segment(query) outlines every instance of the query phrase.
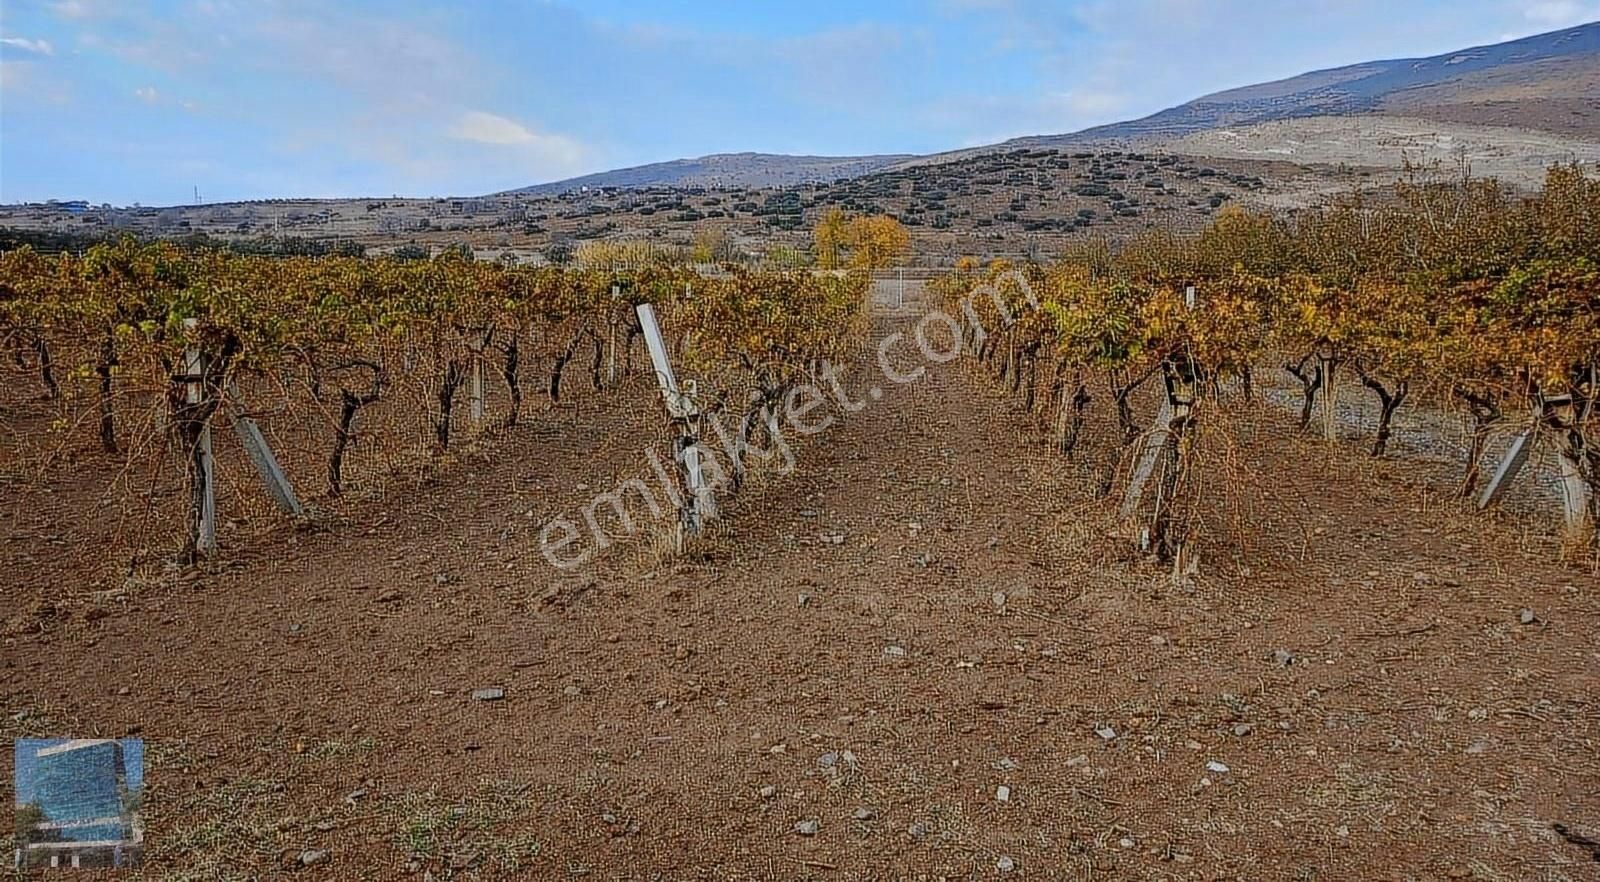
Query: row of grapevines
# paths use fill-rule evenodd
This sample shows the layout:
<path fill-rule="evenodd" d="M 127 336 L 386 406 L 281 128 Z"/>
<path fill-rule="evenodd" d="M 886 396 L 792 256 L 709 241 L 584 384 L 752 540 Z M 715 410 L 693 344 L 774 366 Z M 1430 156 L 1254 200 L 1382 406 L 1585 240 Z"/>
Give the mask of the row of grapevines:
<path fill-rule="evenodd" d="M 1230 377 L 1250 396 L 1255 371 L 1276 360 L 1303 384 L 1302 428 L 1310 423 L 1320 394 L 1330 423 L 1338 378 L 1348 372 L 1378 399 L 1379 411 L 1372 453 L 1385 452 L 1395 411 L 1418 395 L 1465 404 L 1478 420 L 1465 492 L 1473 490 L 1485 434 L 1510 411 L 1526 411 L 1554 439 L 1567 467 L 1591 488 L 1591 507 L 1600 487 L 1600 230 L 1600 182 L 1576 167 L 1557 167 L 1536 195 L 1520 198 L 1490 180 L 1410 178 L 1386 194 L 1355 196 L 1289 217 L 1227 209 L 1195 236 L 1155 231 L 1116 249 L 1101 241 L 1079 245 L 1051 266 L 963 265 L 938 283 L 951 308 L 965 309 L 987 333 L 975 351 L 1032 405 L 1042 379 L 1056 416 L 1059 444 L 1070 453 L 1090 400 L 1089 379 L 1102 377 L 1127 443 L 1143 431 L 1128 405 L 1131 392 L 1158 377 L 1173 400 L 1216 389 Z"/>
<path fill-rule="evenodd" d="M 529 395 L 523 376 L 530 346 L 542 346 L 552 361 L 542 393 L 560 402 L 569 364 L 587 359 L 591 383 L 597 390 L 632 372 L 641 328 L 634 306 L 653 302 L 711 398 L 726 402 L 770 404 L 822 359 L 837 358 L 858 332 L 865 277 L 802 273 L 770 274 L 733 270 L 708 276 L 664 261 L 639 262 L 622 269 L 515 267 L 476 262 L 451 251 L 431 260 L 404 261 L 385 258 L 245 256 L 128 239 L 73 254 L 42 255 L 25 248 L 0 254 L 0 343 L 33 369 L 64 412 L 87 411 L 98 422 L 100 443 L 109 454 L 129 447 L 116 405 L 134 391 L 167 399 L 166 425 L 184 452 L 193 448 L 199 431 L 217 408 L 235 396 L 241 379 L 307 389 L 315 412 L 288 418 L 322 420 L 332 430 L 325 485 L 330 496 L 341 493 L 343 464 L 361 409 L 387 396 L 402 381 L 416 388 L 436 450 L 450 447 L 461 389 L 488 369 L 497 375 L 510 403 L 500 423 L 516 423 Z"/>

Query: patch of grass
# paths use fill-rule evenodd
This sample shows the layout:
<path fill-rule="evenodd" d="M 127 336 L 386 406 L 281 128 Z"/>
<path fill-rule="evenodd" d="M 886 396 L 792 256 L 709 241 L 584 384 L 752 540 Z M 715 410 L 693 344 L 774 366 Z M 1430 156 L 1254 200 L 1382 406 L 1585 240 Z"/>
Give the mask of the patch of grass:
<path fill-rule="evenodd" d="M 509 871 L 519 870 L 531 865 L 532 859 L 538 856 L 542 850 L 542 842 L 531 832 L 523 832 L 506 837 L 496 838 L 487 843 L 488 854 L 487 858 L 489 863 L 499 869 Z"/>
<path fill-rule="evenodd" d="M 542 843 L 529 831 L 501 831 L 501 827 L 526 812 L 530 806 L 529 784 L 506 780 L 483 779 L 467 798 L 451 800 L 434 789 L 406 793 L 387 802 L 384 810 L 394 846 L 412 860 L 436 865 L 447 879 L 463 863 L 493 866 L 504 871 L 524 868 L 542 851 Z"/>
<path fill-rule="evenodd" d="M 1331 812 L 1340 820 L 1347 823 L 1362 821 L 1375 825 L 1395 811 L 1397 797 L 1394 789 L 1386 774 L 1380 771 L 1363 771 L 1348 763 L 1341 763 L 1334 769 L 1331 781 L 1326 779 L 1312 783 L 1303 789 L 1305 801 L 1313 807 Z"/>
<path fill-rule="evenodd" d="M 0 707 L 10 708 L 0 720 L 0 740 L 8 741 L 20 738 L 36 738 L 57 737 L 64 728 L 61 712 L 47 703 L 28 703 L 20 696 L 8 696 Z"/>
<path fill-rule="evenodd" d="M 376 747 L 376 741 L 370 737 L 365 737 L 352 742 L 332 740 L 318 742 L 302 747 L 297 745 L 296 753 L 300 759 L 310 762 L 323 761 L 358 754 L 371 753 Z"/>
<path fill-rule="evenodd" d="M 245 777 L 195 792 L 191 798 L 174 803 L 168 799 L 160 780 L 146 786 L 160 789 L 146 799 L 151 815 L 150 823 L 167 831 L 148 842 L 147 858 L 150 864 L 183 867 L 161 877 L 168 882 L 186 882 L 190 880 L 243 880 L 257 877 L 250 870 L 275 860 L 281 849 L 282 833 L 293 826 L 292 819 L 281 815 L 283 786 L 277 781 Z"/>

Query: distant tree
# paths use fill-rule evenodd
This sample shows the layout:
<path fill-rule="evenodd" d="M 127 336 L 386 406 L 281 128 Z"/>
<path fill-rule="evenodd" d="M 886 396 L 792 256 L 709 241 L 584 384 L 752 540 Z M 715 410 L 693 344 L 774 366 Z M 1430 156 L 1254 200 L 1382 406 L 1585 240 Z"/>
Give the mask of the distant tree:
<path fill-rule="evenodd" d="M 701 229 L 695 236 L 694 245 L 691 252 L 693 261 L 697 263 L 719 263 L 737 260 L 737 247 L 725 229 Z"/>
<path fill-rule="evenodd" d="M 874 270 L 890 266 L 902 259 L 909 249 L 909 233 L 897 219 L 883 215 L 859 216 L 850 221 L 848 230 L 851 247 L 851 262 L 854 266 Z"/>
<path fill-rule="evenodd" d="M 25 847 L 31 843 L 59 841 L 63 838 L 60 831 L 39 829 L 39 825 L 49 819 L 38 801 L 16 806 L 15 813 L 15 837 L 18 847 Z"/>
<path fill-rule="evenodd" d="M 813 235 L 813 249 L 818 267 L 825 269 L 837 269 L 840 265 L 843 251 L 848 244 L 850 220 L 843 210 L 837 207 L 832 207 L 817 221 Z"/>
<path fill-rule="evenodd" d="M 545 257 L 548 262 L 555 265 L 566 265 L 574 259 L 574 250 L 570 243 L 562 241 L 549 244 L 545 250 Z"/>

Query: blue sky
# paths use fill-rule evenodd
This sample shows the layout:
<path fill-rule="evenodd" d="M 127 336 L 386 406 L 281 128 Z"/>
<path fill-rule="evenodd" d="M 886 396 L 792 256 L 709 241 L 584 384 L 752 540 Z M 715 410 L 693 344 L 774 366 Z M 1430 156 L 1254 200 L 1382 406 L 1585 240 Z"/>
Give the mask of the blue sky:
<path fill-rule="evenodd" d="M 38 765 L 36 754 L 39 749 L 56 745 L 71 739 L 55 738 L 51 739 L 16 739 L 13 744 L 14 767 L 16 772 L 13 788 L 13 804 L 20 806 L 36 800 L 36 776 Z M 125 784 L 130 791 L 141 790 L 143 785 L 143 739 L 120 739 L 123 749 Z"/>
<path fill-rule="evenodd" d="M 289 196 L 417 196 L 485 193 L 604 169 L 708 153 L 742 151 L 833 154 L 935 152 L 1027 134 L 1056 133 L 1143 115 L 1212 91 L 1345 63 L 1435 53 L 1600 19 L 1600 0 L 892 0 L 884 2 L 541 2 L 342 0 L 0 0 L 0 202 L 79 198 L 123 204 L 189 203 L 197 186 L 206 201 Z"/>

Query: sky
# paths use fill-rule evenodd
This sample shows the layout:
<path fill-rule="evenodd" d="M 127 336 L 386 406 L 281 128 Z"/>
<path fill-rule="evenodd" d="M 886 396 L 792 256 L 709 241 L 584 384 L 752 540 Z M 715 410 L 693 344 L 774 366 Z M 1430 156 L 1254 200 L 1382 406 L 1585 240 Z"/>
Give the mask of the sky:
<path fill-rule="evenodd" d="M 0 0 L 0 203 L 61 199 L 154 205 L 276 197 L 434 196 L 483 194 L 607 169 L 712 153 L 746 151 L 838 155 L 938 152 L 1026 135 L 1059 133 L 1146 115 L 1212 91 L 1378 58 L 1426 56 L 1600 19 L 1600 0 L 809 0 L 805 2 L 454 0 Z"/>
<path fill-rule="evenodd" d="M 56 738 L 52 739 L 16 739 L 13 744 L 13 754 L 16 777 L 13 783 L 13 805 L 20 806 L 36 800 L 38 761 L 36 754 L 39 749 L 57 745 L 72 739 Z M 125 784 L 130 791 L 140 790 L 143 785 L 143 739 L 120 739 L 123 749 Z"/>

